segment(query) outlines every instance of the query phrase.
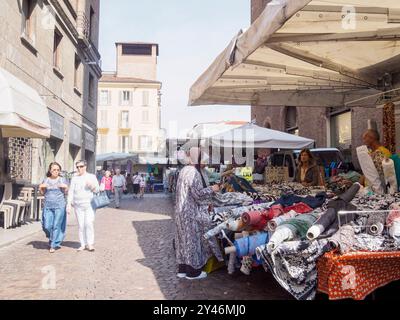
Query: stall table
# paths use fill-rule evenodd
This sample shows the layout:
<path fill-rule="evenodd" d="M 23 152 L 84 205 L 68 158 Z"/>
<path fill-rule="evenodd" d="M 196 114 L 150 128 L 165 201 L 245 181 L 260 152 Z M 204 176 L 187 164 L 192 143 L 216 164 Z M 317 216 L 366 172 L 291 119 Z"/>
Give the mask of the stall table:
<path fill-rule="evenodd" d="M 329 252 L 319 259 L 318 264 L 318 291 L 327 294 L 330 300 L 348 299 L 363 300 L 377 289 L 397 280 L 400 280 L 400 251 L 392 252 L 357 252 L 341 255 L 336 252 Z"/>

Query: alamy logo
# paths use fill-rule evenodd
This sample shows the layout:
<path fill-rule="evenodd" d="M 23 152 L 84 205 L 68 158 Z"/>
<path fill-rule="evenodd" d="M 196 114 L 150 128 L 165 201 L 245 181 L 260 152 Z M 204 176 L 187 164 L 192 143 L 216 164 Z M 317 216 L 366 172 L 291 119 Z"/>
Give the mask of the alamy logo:
<path fill-rule="evenodd" d="M 342 280 L 342 289 L 345 290 L 355 289 L 357 287 L 356 278 L 356 271 L 354 267 L 352 266 L 343 266 L 341 272 L 342 274 L 346 274 L 345 275 Z"/>
<path fill-rule="evenodd" d="M 41 285 L 41 289 L 46 290 L 55 290 L 56 288 L 56 270 L 54 266 L 49 265 L 42 268 L 41 269 L 41 273 L 46 275 L 42 278 Z"/>
<path fill-rule="evenodd" d="M 344 6 L 342 9 L 342 28 L 345 30 L 355 30 L 357 26 L 356 15 L 356 10 L 354 6 Z"/>

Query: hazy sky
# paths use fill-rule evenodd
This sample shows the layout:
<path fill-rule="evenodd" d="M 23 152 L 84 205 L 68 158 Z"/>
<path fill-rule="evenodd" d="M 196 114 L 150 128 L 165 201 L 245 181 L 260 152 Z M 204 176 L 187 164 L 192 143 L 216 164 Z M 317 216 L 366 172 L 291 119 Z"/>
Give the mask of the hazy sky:
<path fill-rule="evenodd" d="M 100 50 L 102 57 L 104 71 L 115 71 L 115 42 L 122 41 L 136 41 L 155 42 L 160 45 L 160 54 L 158 62 L 158 78 L 163 84 L 162 95 L 162 128 L 169 129 L 169 121 L 177 121 L 179 130 L 191 128 L 196 123 L 226 120 L 250 120 L 250 108 L 246 106 L 228 106 L 188 107 L 189 88 L 201 74 L 206 69 L 240 29 L 249 27 L 250 21 L 250 0 L 244 0 L 145 0 L 101 0 L 101 21 Z"/>

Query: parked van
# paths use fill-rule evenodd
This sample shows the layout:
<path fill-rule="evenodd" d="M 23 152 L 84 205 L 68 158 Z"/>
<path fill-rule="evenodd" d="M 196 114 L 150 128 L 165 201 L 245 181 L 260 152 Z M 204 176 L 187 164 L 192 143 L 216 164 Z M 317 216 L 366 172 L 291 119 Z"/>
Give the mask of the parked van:
<path fill-rule="evenodd" d="M 289 181 L 295 181 L 296 173 L 298 165 L 298 161 L 301 150 L 288 150 L 286 151 L 280 151 L 273 154 L 269 157 L 268 166 L 284 166 L 288 167 L 289 171 Z M 325 168 L 329 168 L 332 163 L 334 163 L 337 165 L 341 163 L 345 166 L 345 162 L 343 154 L 338 149 L 334 148 L 320 148 L 318 149 L 312 149 L 310 150 L 313 155 L 317 161 L 318 165 Z"/>

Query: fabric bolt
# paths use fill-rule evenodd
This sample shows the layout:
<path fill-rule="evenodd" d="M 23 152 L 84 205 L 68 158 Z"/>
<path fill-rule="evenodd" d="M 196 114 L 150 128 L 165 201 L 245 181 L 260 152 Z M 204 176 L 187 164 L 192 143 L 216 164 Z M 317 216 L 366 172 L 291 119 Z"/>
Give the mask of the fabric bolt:
<path fill-rule="evenodd" d="M 313 211 L 313 209 L 306 204 L 304 203 L 296 203 L 296 204 L 284 208 L 284 213 L 289 213 L 287 212 L 293 211 L 297 212 L 299 214 L 309 213 Z"/>
<path fill-rule="evenodd" d="M 393 194 L 397 192 L 398 192 L 398 187 L 396 174 L 394 161 L 390 159 L 384 159 L 382 163 L 383 171 L 385 182 L 386 187 L 388 191 L 388 193 Z"/>
<path fill-rule="evenodd" d="M 280 226 L 285 226 L 290 225 L 294 228 L 296 237 L 303 240 L 306 239 L 307 233 L 307 232 L 315 222 L 318 218 L 318 215 L 314 213 L 310 214 L 306 214 L 300 215 L 292 219 L 286 221 Z"/>
<path fill-rule="evenodd" d="M 291 211 L 287 213 L 276 218 L 275 218 L 268 222 L 267 227 L 268 225 L 268 230 L 272 232 L 275 232 L 277 228 L 278 227 L 284 222 L 290 219 L 291 219 L 295 218 L 298 214 L 298 213 L 294 211 Z"/>
<path fill-rule="evenodd" d="M 371 186 L 374 192 L 378 194 L 384 194 L 384 189 L 382 183 L 381 177 L 369 152 L 368 148 L 365 146 L 361 146 L 357 148 L 357 154 L 361 169 L 364 175 Z M 376 159 L 378 157 L 375 157 L 375 161 Z"/>
<path fill-rule="evenodd" d="M 240 205 L 249 205 L 253 202 L 252 198 L 242 193 L 236 193 L 238 192 L 234 193 L 218 193 L 213 196 L 213 202 L 214 206 L 219 207 L 223 206 Z"/>
<path fill-rule="evenodd" d="M 175 234 L 176 256 L 177 264 L 185 264 L 190 266 L 195 269 L 200 269 L 204 267 L 209 259 L 214 255 L 218 261 L 223 261 L 222 253 L 215 237 L 212 237 L 206 240 L 201 236 L 212 227 L 211 217 L 208 212 L 208 206 L 203 206 L 204 200 L 208 199 L 210 204 L 214 193 L 210 187 L 203 188 L 202 180 L 198 171 L 194 166 L 186 166 L 180 172 L 177 184 L 176 195 L 175 218 Z"/>
<path fill-rule="evenodd" d="M 295 239 L 296 233 L 296 229 L 293 225 L 280 225 L 273 234 L 270 239 L 269 243 L 268 243 L 266 248 L 269 253 L 271 253 L 282 243 L 286 241 L 290 241 Z"/>
<path fill-rule="evenodd" d="M 375 236 L 378 235 L 382 235 L 383 232 L 385 227 L 386 219 L 386 214 L 384 213 L 378 213 L 372 212 L 371 214 L 370 212 L 367 222 L 367 230 L 368 234 Z"/>
<path fill-rule="evenodd" d="M 256 252 L 256 248 L 260 246 L 265 245 L 268 241 L 269 237 L 268 233 L 264 232 L 261 232 L 251 236 L 242 238 L 235 240 L 234 245 L 236 249 L 236 251 L 237 257 L 241 258 L 247 256 L 253 256 Z"/>
<path fill-rule="evenodd" d="M 363 300 L 370 294 L 377 289 L 394 281 L 400 280 L 400 252 L 354 252 L 343 255 L 335 252 L 328 252 L 318 260 L 318 290 L 328 295 L 330 300 L 348 299 Z"/>
<path fill-rule="evenodd" d="M 302 197 L 295 195 L 290 194 L 282 195 L 280 199 L 277 200 L 274 204 L 274 205 L 278 205 L 279 204 L 285 207 L 288 207 L 298 203 L 304 203 L 313 209 L 315 209 L 322 206 L 326 200 L 327 196 L 325 192 L 320 192 L 322 193 L 318 193 L 315 197 L 311 196 Z"/>
<path fill-rule="evenodd" d="M 395 107 L 394 103 L 390 102 L 389 102 L 384 105 L 383 110 L 383 143 L 388 149 L 391 153 L 395 153 L 396 151 L 396 126 L 395 111 Z"/>
<path fill-rule="evenodd" d="M 325 190 L 321 187 L 306 187 L 299 183 L 293 182 L 284 182 L 286 183 L 274 184 L 265 184 L 261 186 L 256 186 L 255 189 L 261 194 L 265 197 L 267 196 L 272 197 L 280 197 L 285 194 L 295 194 L 299 196 L 304 196 L 313 195 Z"/>
<path fill-rule="evenodd" d="M 268 269 L 280 285 L 298 300 L 314 300 L 317 290 L 318 275 L 317 270 L 317 260 L 324 254 L 330 250 L 328 239 L 314 241 L 291 241 L 283 243 L 275 250 L 270 254 L 265 246 L 257 247 L 257 258 L 261 258 Z"/>
<path fill-rule="evenodd" d="M 264 230 L 267 225 L 268 220 L 267 215 L 268 213 L 265 211 L 251 211 L 253 212 L 248 212 L 243 214 L 242 217 L 243 224 L 247 227 L 256 230 Z"/>
<path fill-rule="evenodd" d="M 236 267 L 237 257 L 236 252 L 234 252 L 229 255 L 228 268 L 227 266 L 228 272 L 228 274 L 231 275 L 235 273 Z"/>
<path fill-rule="evenodd" d="M 330 245 L 332 249 L 338 250 L 341 254 L 345 254 L 350 252 L 353 250 L 353 246 L 355 242 L 355 233 L 354 229 L 352 225 L 346 225 L 342 227 L 332 236 L 332 237 L 328 239 Z"/>

